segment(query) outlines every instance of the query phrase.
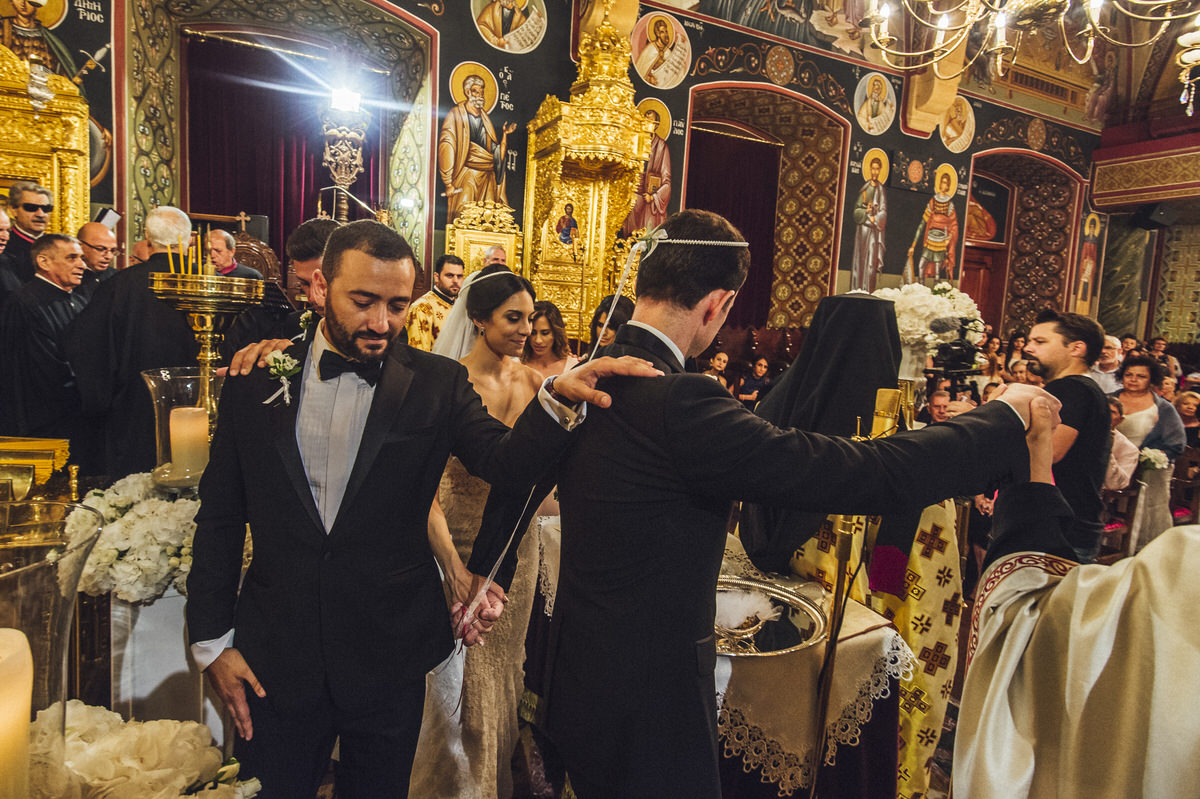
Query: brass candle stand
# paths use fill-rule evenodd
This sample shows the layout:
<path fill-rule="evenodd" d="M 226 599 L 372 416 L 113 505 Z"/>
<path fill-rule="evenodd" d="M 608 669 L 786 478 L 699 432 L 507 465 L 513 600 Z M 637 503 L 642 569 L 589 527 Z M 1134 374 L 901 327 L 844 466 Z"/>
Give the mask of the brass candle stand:
<path fill-rule="evenodd" d="M 203 407 L 207 410 L 210 424 L 210 436 L 216 420 L 216 399 L 211 390 L 211 377 L 220 358 L 219 347 L 226 329 L 241 312 L 262 302 L 264 285 L 262 280 L 224 277 L 217 275 L 170 272 L 150 273 L 150 286 L 155 295 L 186 315 L 200 348 L 197 359 L 204 380 L 201 387 Z"/>

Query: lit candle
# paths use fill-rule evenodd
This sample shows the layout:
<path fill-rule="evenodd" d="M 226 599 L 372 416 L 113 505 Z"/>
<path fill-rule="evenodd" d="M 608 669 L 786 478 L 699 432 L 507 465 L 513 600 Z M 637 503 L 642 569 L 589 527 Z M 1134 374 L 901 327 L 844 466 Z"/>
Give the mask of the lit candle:
<path fill-rule="evenodd" d="M 0 799 L 25 799 L 28 795 L 29 733 L 33 677 L 32 657 L 27 638 L 19 629 L 3 628 L 0 632 Z"/>
<path fill-rule="evenodd" d="M 1103 5 L 1103 0 L 1091 0 L 1088 4 L 1088 8 L 1090 20 L 1094 23 L 1098 23 Z"/>
<path fill-rule="evenodd" d="M 880 14 L 882 18 L 880 25 L 880 39 L 886 39 L 888 36 L 888 25 L 890 14 L 890 6 L 885 2 L 880 9 Z"/>
<path fill-rule="evenodd" d="M 1002 12 L 996 15 L 995 20 L 995 30 L 996 44 L 1001 47 L 1006 44 L 1006 34 L 1007 20 L 1006 15 Z"/>
<path fill-rule="evenodd" d="M 172 471 L 176 477 L 182 477 L 186 474 L 200 474 L 204 469 L 209 459 L 208 422 L 207 410 L 199 407 L 178 407 L 172 409 L 169 418 L 169 427 Z"/>
<path fill-rule="evenodd" d="M 941 49 L 944 43 L 946 35 L 946 31 L 948 26 L 948 17 L 944 13 L 940 18 L 937 27 L 937 31 L 935 41 L 935 48 Z"/>

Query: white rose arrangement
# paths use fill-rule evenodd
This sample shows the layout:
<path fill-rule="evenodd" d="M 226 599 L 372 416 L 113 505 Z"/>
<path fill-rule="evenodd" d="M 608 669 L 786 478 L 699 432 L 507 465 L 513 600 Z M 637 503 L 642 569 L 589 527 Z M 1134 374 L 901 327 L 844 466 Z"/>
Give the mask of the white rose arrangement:
<path fill-rule="evenodd" d="M 82 500 L 83 504 L 99 512 L 103 518 L 103 528 L 80 577 L 79 591 L 92 595 L 112 592 L 120 599 L 133 603 L 155 601 L 171 584 L 182 593 L 186 593 L 186 580 L 192 564 L 191 545 L 196 526 L 194 519 L 200 503 L 196 500 L 175 498 L 159 489 L 146 472 L 125 477 L 106 491 L 92 491 Z M 77 511 L 67 518 L 66 531 L 73 545 L 89 532 L 89 520 L 86 514 Z"/>
<path fill-rule="evenodd" d="M 886 288 L 876 290 L 873 295 L 894 302 L 901 342 L 908 346 L 923 345 L 927 353 L 936 349 L 939 344 L 950 342 L 958 338 L 957 330 L 944 333 L 935 333 L 930 330 L 930 323 L 935 319 L 946 317 L 965 318 L 971 320 L 968 324 L 966 338 L 972 344 L 979 345 L 983 339 L 983 324 L 977 304 L 967 295 L 946 282 L 941 282 L 931 288 L 919 283 L 907 284 L 898 289 Z"/>
<path fill-rule="evenodd" d="M 211 732 L 207 726 L 193 721 L 158 720 L 143 722 L 125 722 L 119 714 L 72 699 L 65 706 L 65 773 L 52 766 L 61 706 L 57 705 L 39 712 L 30 729 L 31 781 L 32 799 L 67 796 L 94 799 L 170 799 L 197 795 L 212 799 L 252 799 L 263 787 L 256 779 L 238 783 L 236 760 L 223 765 L 221 752 L 211 744 Z"/>

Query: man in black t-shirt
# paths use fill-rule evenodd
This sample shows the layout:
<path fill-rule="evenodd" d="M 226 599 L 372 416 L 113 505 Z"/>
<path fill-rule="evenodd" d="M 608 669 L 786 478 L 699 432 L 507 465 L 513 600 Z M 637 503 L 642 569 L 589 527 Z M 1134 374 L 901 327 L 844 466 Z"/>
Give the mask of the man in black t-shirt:
<path fill-rule="evenodd" d="M 1029 370 L 1046 381 L 1045 389 L 1062 402 L 1061 423 L 1054 431 L 1054 480 L 1076 516 L 1067 536 L 1081 563 L 1091 562 L 1096 557 L 1103 528 L 1100 517 L 1103 506 L 1100 496 L 1110 453 L 1109 414 L 1106 396 L 1087 373 L 1100 354 L 1104 341 L 1104 331 L 1097 322 L 1082 315 L 1045 310 L 1038 315 L 1037 322 L 1030 332 L 1024 352 Z"/>

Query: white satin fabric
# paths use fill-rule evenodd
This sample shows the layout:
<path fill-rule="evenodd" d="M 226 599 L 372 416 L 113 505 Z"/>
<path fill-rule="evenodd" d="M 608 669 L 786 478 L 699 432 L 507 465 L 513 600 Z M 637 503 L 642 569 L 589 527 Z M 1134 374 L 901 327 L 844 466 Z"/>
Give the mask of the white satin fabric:
<path fill-rule="evenodd" d="M 1200 596 L 1200 525 L 1166 531 L 1136 556 L 1111 565 L 1079 565 L 1039 553 L 1022 552 L 996 562 L 983 577 L 972 626 L 968 668 L 957 729 L 953 771 L 954 795 L 972 799 L 1042 797 L 1091 799 L 1095 797 L 1145 798 L 1200 796 L 1200 721 L 1194 712 L 1200 697 L 1200 628 L 1194 616 Z"/>

